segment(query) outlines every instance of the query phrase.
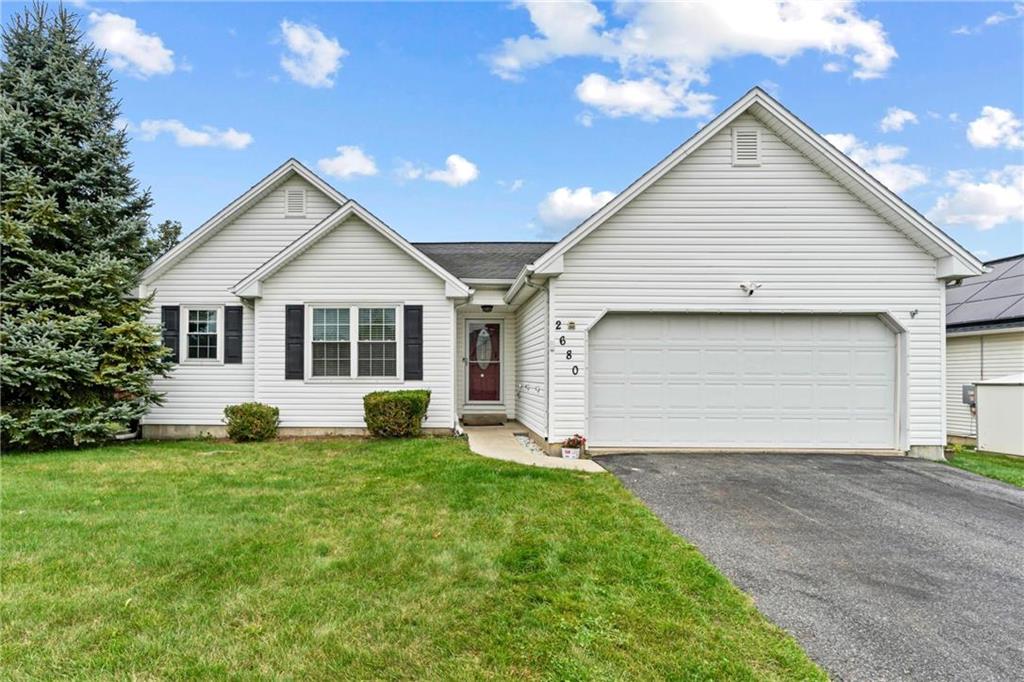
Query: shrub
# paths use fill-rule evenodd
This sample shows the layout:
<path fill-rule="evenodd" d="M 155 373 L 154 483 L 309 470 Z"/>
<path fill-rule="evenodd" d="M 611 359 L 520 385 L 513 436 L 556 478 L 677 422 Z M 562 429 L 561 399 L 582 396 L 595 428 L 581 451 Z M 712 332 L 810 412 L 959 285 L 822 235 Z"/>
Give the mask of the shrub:
<path fill-rule="evenodd" d="M 224 411 L 228 436 L 236 442 L 257 441 L 267 440 L 276 437 L 279 421 L 279 408 L 256 402 L 251 402 L 227 406 Z"/>
<path fill-rule="evenodd" d="M 405 390 L 401 391 L 382 391 L 370 393 L 364 396 L 364 416 L 369 432 L 375 437 L 399 437 L 418 436 L 421 432 L 421 423 L 426 414 L 430 400 L 430 390 Z"/>

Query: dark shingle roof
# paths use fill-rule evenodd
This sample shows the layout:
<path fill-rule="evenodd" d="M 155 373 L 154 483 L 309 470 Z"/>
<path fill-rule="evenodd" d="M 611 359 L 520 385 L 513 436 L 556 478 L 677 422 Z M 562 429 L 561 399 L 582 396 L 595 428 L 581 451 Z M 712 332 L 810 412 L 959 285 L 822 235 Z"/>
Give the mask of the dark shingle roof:
<path fill-rule="evenodd" d="M 964 280 L 963 284 L 946 290 L 946 327 L 953 329 L 1024 326 L 1024 254 L 987 262 L 986 266 L 991 267 L 991 272 Z"/>
<path fill-rule="evenodd" d="M 463 280 L 497 279 L 502 280 L 513 280 L 524 266 L 534 261 L 553 246 L 555 242 L 436 242 L 432 243 L 413 243 L 415 247 L 448 271 Z"/>

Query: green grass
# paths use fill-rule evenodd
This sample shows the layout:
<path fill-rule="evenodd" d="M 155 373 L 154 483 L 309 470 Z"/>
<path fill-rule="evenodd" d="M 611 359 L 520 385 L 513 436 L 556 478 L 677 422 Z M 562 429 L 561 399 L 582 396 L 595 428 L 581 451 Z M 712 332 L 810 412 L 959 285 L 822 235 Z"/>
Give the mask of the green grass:
<path fill-rule="evenodd" d="M 2 460 L 3 589 L 0 595 L 0 659 L 7 679 L 97 678 L 484 679 L 824 679 L 793 639 L 771 624 L 692 547 L 671 533 L 611 476 L 529 468 L 476 457 L 457 439 L 427 439 L 409 441 L 311 440 L 239 445 L 208 441 L 135 444 L 92 450 L 6 457 Z"/>
<path fill-rule="evenodd" d="M 997 454 L 983 451 L 978 452 L 970 449 L 962 448 L 953 450 L 952 454 L 947 456 L 947 461 L 950 465 L 984 476 L 1005 482 L 1019 487 L 1024 488 L 1024 458 Z"/>

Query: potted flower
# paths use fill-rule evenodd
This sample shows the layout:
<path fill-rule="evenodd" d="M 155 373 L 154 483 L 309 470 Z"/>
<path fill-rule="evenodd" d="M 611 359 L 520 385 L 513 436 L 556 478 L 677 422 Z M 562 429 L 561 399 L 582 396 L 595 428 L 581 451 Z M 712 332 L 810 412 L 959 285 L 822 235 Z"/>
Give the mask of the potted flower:
<path fill-rule="evenodd" d="M 585 447 L 586 440 L 581 434 L 576 434 L 564 440 L 561 449 L 562 458 L 573 459 L 579 459 L 581 452 Z"/>

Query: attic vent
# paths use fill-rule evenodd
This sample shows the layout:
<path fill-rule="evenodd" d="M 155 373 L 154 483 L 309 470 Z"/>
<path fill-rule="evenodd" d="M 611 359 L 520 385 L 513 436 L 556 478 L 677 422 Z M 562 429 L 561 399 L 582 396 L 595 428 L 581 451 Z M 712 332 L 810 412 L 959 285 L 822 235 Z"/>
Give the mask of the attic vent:
<path fill-rule="evenodd" d="M 751 129 L 733 128 L 733 166 L 755 166 L 760 165 L 761 161 L 760 152 L 760 131 L 756 129 Z"/>
<path fill-rule="evenodd" d="M 304 216 L 306 212 L 306 193 L 304 189 L 296 188 L 289 188 L 285 190 L 285 214 L 288 216 Z"/>

